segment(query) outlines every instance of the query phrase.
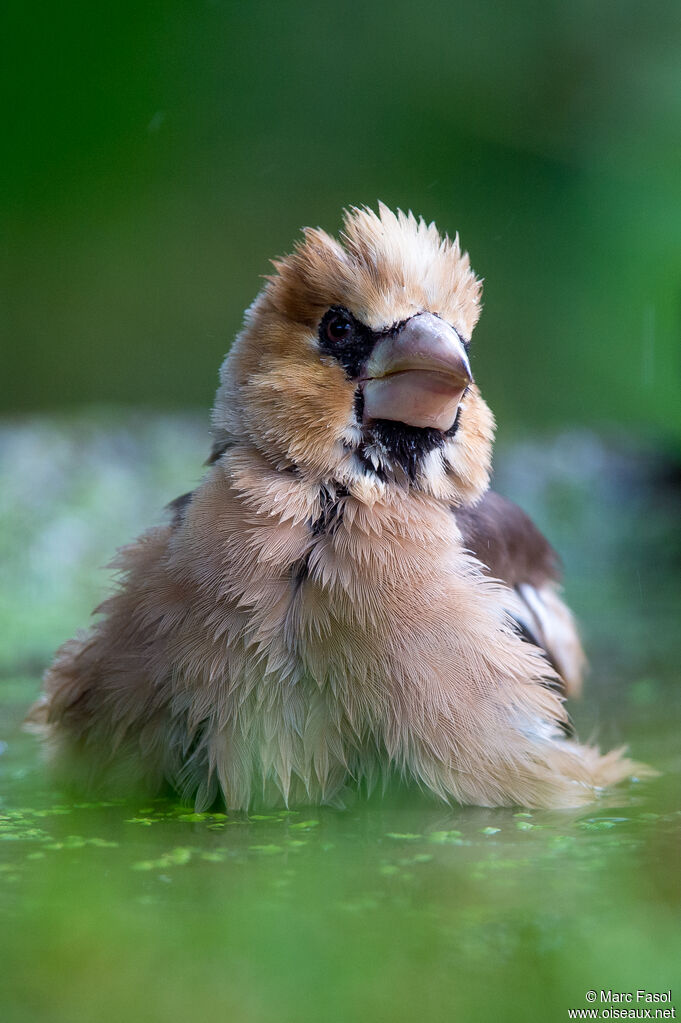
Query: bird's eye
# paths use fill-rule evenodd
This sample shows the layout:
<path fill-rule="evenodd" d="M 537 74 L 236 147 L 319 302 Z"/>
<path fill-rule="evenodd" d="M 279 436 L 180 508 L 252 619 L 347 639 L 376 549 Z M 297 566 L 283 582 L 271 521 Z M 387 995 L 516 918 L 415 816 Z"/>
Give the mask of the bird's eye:
<path fill-rule="evenodd" d="M 333 343 L 338 343 L 347 339 L 350 335 L 352 331 L 352 322 L 346 314 L 340 313 L 336 313 L 326 322 L 326 335 L 328 340 Z"/>

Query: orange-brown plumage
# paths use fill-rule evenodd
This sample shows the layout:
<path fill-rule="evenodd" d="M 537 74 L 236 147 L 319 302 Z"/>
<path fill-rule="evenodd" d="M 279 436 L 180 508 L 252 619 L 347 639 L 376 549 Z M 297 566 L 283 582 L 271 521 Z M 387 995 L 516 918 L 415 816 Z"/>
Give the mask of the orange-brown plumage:
<path fill-rule="evenodd" d="M 150 531 L 120 554 L 121 588 L 101 606 L 94 629 L 62 647 L 46 676 L 44 696 L 31 714 L 60 770 L 110 790 L 132 785 L 154 790 L 167 782 L 202 807 L 221 797 L 230 809 L 262 803 L 337 801 L 345 785 L 402 774 L 445 799 L 488 805 L 574 806 L 591 800 L 599 788 L 626 778 L 636 767 L 617 751 L 604 756 L 570 738 L 562 691 L 579 686 L 583 657 L 571 617 L 558 596 L 551 549 L 521 513 L 486 495 L 494 421 L 470 376 L 465 350 L 479 314 L 481 288 L 457 242 L 439 236 L 434 226 L 382 207 L 349 212 L 340 243 L 319 230 L 308 230 L 293 254 L 277 263 L 223 366 L 213 418 L 214 448 L 208 473 L 194 493 L 174 503 L 172 523 Z M 372 419 L 371 408 L 387 409 L 386 419 Z"/>

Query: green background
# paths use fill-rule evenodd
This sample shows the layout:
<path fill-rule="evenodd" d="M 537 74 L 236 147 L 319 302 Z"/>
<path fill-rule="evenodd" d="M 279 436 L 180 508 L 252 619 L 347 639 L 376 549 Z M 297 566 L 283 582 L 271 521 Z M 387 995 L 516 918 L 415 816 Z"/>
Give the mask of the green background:
<path fill-rule="evenodd" d="M 681 688 L 679 477 L 671 460 L 681 436 L 679 325 L 681 306 L 681 3 L 620 1 L 328 4 L 170 1 L 163 3 L 3 3 L 0 13 L 2 124 L 0 170 L 0 563 L 0 1019 L 16 1023 L 155 1023 L 214 1020 L 242 1023 L 561 1022 L 594 989 L 667 991 L 679 1015 Z M 576 813 L 440 806 L 416 790 L 352 801 L 345 810 L 311 807 L 248 817 L 199 814 L 165 799 L 133 804 L 83 801 L 55 788 L 21 722 L 57 645 L 82 626 L 111 585 L 99 566 L 201 477 L 218 366 L 273 256 L 286 252 L 304 223 L 338 230 L 342 206 L 380 199 L 458 231 L 485 283 L 485 309 L 473 343 L 474 371 L 501 424 L 495 485 L 527 510 L 564 557 L 567 600 L 577 613 L 592 667 L 583 701 L 569 701 L 579 736 L 608 749 L 628 743 L 634 756 L 662 772 L 655 781 L 625 786 Z"/>
<path fill-rule="evenodd" d="M 442 230 L 459 233 L 485 283 L 485 311 L 476 335 L 475 371 L 503 427 L 614 423 L 672 439 L 681 437 L 679 318 L 681 303 L 681 7 L 677 2 L 481 2 L 345 4 L 170 2 L 3 5 L 5 59 L 2 178 L 2 406 L 11 412 L 103 403 L 207 408 L 217 383 L 217 368 L 272 257 L 286 252 L 305 223 L 337 231 L 343 205 L 385 201 L 436 220 Z"/>

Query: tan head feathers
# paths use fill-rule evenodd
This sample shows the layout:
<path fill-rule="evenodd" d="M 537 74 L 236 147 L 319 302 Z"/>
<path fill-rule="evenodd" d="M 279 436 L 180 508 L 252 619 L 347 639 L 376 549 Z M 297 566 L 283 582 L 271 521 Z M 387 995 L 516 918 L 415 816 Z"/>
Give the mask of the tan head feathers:
<path fill-rule="evenodd" d="M 268 296 L 281 313 L 308 324 L 318 310 L 332 304 L 344 305 L 375 330 L 383 328 L 418 311 L 430 311 L 449 321 L 465 338 L 469 338 L 479 317 L 482 285 L 471 269 L 468 254 L 461 251 L 458 237 L 441 236 L 435 225 L 416 218 L 413 213 L 393 212 L 381 202 L 376 213 L 368 208 L 351 208 L 344 213 L 343 230 L 338 241 L 319 228 L 306 228 L 292 255 L 274 262 L 277 273 L 269 279 Z"/>

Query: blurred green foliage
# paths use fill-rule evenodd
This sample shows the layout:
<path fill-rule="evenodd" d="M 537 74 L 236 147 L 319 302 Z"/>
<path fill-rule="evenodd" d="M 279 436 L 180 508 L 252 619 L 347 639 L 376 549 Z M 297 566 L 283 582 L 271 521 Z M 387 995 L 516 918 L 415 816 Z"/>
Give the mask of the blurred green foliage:
<path fill-rule="evenodd" d="M 503 425 L 617 422 L 677 439 L 681 436 L 681 390 L 678 345 L 681 290 L 681 150 L 677 137 L 681 114 L 681 6 L 673 0 L 654 3 L 524 0 L 515 4 L 385 0 L 371 4 L 188 2 L 34 5 L 13 0 L 3 5 L 2 33 L 7 51 L 1 177 L 2 344 L 1 405 L 12 411 L 100 402 L 206 407 L 212 399 L 218 365 L 273 256 L 287 251 L 303 223 L 337 230 L 342 206 L 383 201 L 419 212 L 450 233 L 458 230 L 486 284 L 484 314 L 476 336 L 475 371 Z"/>

